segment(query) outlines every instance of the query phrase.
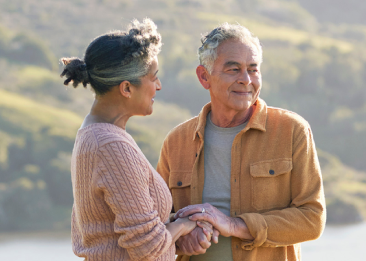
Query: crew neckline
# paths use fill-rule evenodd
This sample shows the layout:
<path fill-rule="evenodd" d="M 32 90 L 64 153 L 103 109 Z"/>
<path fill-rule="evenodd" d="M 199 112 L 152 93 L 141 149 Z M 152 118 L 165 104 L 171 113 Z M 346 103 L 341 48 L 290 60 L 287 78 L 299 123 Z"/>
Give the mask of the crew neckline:
<path fill-rule="evenodd" d="M 99 123 L 93 123 L 86 126 L 82 128 L 80 128 L 79 127 L 78 132 L 81 131 L 81 132 L 86 130 L 91 129 L 96 126 L 100 126 L 98 125 L 104 126 L 108 128 L 113 128 L 120 131 L 125 132 L 126 132 L 126 130 L 120 127 L 110 123 L 101 122 Z"/>
<path fill-rule="evenodd" d="M 207 114 L 207 118 L 206 120 L 207 124 L 209 124 L 212 129 L 218 132 L 225 133 L 235 133 L 243 129 L 247 125 L 248 121 L 245 122 L 239 125 L 238 126 L 225 128 L 221 127 L 218 126 L 213 123 L 210 116 L 211 116 L 211 111 Z"/>

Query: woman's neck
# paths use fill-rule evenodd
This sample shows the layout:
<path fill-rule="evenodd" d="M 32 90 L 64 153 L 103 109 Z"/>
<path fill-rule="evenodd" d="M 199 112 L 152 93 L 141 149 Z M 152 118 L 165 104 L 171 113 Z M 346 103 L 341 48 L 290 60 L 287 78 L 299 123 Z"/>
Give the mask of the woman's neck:
<path fill-rule="evenodd" d="M 127 120 L 133 115 L 129 111 L 127 107 L 117 98 L 112 95 L 105 94 L 105 96 L 99 97 L 95 99 L 89 114 L 85 118 L 82 127 L 85 127 L 94 123 L 108 123 L 113 124 L 123 129 L 127 128 L 126 127 Z M 109 97 L 105 97 L 108 95 Z"/>

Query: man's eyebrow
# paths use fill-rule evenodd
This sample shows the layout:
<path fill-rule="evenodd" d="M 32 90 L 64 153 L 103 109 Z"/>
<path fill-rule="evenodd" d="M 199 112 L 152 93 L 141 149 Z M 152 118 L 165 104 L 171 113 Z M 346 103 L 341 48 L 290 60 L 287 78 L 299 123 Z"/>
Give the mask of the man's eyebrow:
<path fill-rule="evenodd" d="M 240 66 L 242 65 L 238 62 L 234 61 L 227 61 L 226 63 L 225 61 L 224 67 L 237 66 L 241 67 Z M 248 66 L 251 67 L 258 67 L 258 63 L 252 63 Z"/>
<path fill-rule="evenodd" d="M 154 75 L 155 76 L 156 76 L 159 70 L 157 70 Z"/>
<path fill-rule="evenodd" d="M 226 63 L 225 61 L 224 67 L 235 66 L 233 65 L 240 66 L 240 63 L 235 61 L 227 61 Z"/>

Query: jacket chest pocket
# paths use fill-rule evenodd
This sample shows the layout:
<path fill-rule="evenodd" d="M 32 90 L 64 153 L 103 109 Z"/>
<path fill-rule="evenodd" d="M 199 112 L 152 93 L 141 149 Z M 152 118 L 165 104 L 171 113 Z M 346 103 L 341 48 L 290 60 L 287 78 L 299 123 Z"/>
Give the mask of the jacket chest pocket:
<path fill-rule="evenodd" d="M 169 179 L 169 188 L 171 191 L 173 199 L 174 211 L 175 212 L 176 212 L 180 209 L 191 204 L 191 178 L 192 172 L 171 172 Z"/>
<path fill-rule="evenodd" d="M 291 199 L 291 181 L 292 159 L 275 159 L 273 160 L 269 160 L 253 163 L 250 165 L 251 183 L 251 194 L 252 206 L 257 210 L 268 210 L 278 208 L 283 208 L 289 206 Z"/>

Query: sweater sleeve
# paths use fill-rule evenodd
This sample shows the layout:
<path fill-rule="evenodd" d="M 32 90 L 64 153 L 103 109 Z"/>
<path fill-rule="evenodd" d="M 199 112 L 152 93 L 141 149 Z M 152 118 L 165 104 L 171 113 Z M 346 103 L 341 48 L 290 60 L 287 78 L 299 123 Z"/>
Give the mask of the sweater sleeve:
<path fill-rule="evenodd" d="M 262 213 L 245 213 L 238 216 L 244 220 L 254 240 L 242 243 L 242 248 L 248 250 L 261 246 L 270 247 L 284 246 L 315 239 L 321 235 L 325 225 L 325 203 L 321 172 L 315 146 L 310 127 L 302 129 L 300 134 L 296 138 L 293 147 L 293 153 L 292 157 L 293 167 L 291 175 L 291 196 L 292 200 L 289 207 L 281 210 L 274 210 Z"/>
<path fill-rule="evenodd" d="M 150 170 L 147 164 L 130 144 L 122 142 L 113 142 L 102 146 L 97 153 L 99 175 L 97 185 L 104 195 L 104 199 L 115 215 L 114 226 L 114 232 L 120 234 L 118 242 L 119 246 L 126 249 L 132 260 L 154 260 L 159 256 L 168 250 L 172 242 L 172 238 L 170 233 L 160 219 L 157 210 L 154 209 L 154 203 L 149 192 L 149 178 Z"/>

